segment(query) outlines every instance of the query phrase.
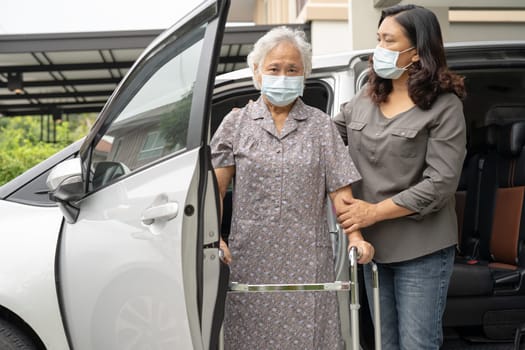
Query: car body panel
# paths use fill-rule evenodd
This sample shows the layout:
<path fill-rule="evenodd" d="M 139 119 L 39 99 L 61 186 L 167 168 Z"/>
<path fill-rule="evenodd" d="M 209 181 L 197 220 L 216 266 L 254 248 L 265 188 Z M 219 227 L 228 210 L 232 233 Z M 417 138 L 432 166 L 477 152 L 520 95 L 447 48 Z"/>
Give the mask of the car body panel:
<path fill-rule="evenodd" d="M 62 216 L 58 207 L 39 207 L 0 200 L 0 209 L 2 220 L 2 236 L 0 246 L 0 257 L 3 261 L 0 265 L 0 303 L 2 307 L 12 311 L 29 325 L 37 333 L 41 340 L 48 349 L 67 349 L 67 341 L 62 323 L 55 282 L 55 253 L 62 220 Z"/>

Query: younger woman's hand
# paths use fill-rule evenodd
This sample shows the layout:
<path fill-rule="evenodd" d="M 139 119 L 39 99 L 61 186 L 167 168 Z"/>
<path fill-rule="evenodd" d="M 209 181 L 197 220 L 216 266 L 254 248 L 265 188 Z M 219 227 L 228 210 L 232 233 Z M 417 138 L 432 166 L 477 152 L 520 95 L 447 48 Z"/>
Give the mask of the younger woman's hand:
<path fill-rule="evenodd" d="M 353 198 L 349 199 L 344 198 L 343 201 L 344 205 L 338 213 L 337 211 L 337 219 L 344 231 L 348 234 L 372 225 L 377 222 L 377 205 Z"/>

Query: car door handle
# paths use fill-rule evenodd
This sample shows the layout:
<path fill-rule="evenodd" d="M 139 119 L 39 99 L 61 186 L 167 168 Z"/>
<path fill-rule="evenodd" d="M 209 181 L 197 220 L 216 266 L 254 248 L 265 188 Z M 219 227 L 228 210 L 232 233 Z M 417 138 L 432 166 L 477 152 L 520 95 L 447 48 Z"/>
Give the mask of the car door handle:
<path fill-rule="evenodd" d="M 163 204 L 159 205 L 148 208 L 143 212 L 141 220 L 144 225 L 150 225 L 157 221 L 168 221 L 176 217 L 178 213 L 178 204 L 174 202 L 170 202 Z"/>

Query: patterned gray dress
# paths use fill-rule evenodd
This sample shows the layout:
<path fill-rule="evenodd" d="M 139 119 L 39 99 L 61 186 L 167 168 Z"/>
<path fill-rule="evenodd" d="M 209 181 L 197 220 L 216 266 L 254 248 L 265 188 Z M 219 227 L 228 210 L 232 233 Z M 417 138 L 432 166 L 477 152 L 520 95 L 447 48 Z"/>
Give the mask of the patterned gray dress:
<path fill-rule="evenodd" d="M 230 280 L 243 283 L 309 283 L 334 281 L 333 251 L 326 221 L 326 194 L 361 179 L 334 125 L 326 114 L 297 100 L 287 118 L 281 133 L 277 133 L 272 117 L 263 100 L 260 98 L 241 109 L 233 111 L 226 116 L 211 141 L 212 159 L 214 168 L 236 166 L 232 224 L 229 245 L 233 257 Z M 269 293 L 231 294 L 227 297 L 225 323 L 225 349 L 244 349 L 339 349 L 342 343 L 340 332 L 336 293 L 314 293 Z"/>

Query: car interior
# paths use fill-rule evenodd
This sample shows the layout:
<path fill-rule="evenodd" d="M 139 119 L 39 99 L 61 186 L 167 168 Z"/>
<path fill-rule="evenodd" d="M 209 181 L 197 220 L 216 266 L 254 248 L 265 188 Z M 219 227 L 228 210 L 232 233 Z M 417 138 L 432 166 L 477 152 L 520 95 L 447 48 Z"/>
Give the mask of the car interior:
<path fill-rule="evenodd" d="M 484 63 L 451 59 L 449 63 L 450 68 L 465 77 L 467 96 L 464 102 L 464 112 L 467 128 L 467 154 L 455 199 L 458 222 L 458 238 L 457 257 L 449 289 L 447 305 L 443 321 L 444 331 L 444 349 L 507 349 L 511 346 L 518 350 L 521 335 L 525 330 L 525 230 L 525 66 L 522 59 L 508 59 L 508 55 L 503 54 L 490 57 Z M 212 134 L 228 112 L 258 98 L 259 92 L 252 88 L 244 88 L 228 92 L 227 96 L 215 95 L 212 116 Z M 310 79 L 306 86 L 303 101 L 328 112 L 331 108 L 331 89 L 318 80 Z M 373 347 L 373 336 L 371 319 L 364 294 L 361 299 L 361 327 L 364 348 Z M 227 241 L 231 216 L 231 189 L 225 198 L 222 228 L 223 238 Z M 367 58 L 363 56 L 353 67 L 356 78 L 356 88 L 363 86 L 366 81 Z"/>
<path fill-rule="evenodd" d="M 513 342 L 517 345 L 525 324 L 525 288 L 524 284 L 525 268 L 525 216 L 523 211 L 525 183 L 525 153 L 522 149 L 525 145 L 525 69 L 521 67 L 508 67 L 512 62 L 503 65 L 495 62 L 492 67 L 458 70 L 464 76 L 468 95 L 463 105 L 468 131 L 467 153 L 456 197 L 456 207 L 459 231 L 457 257 L 449 289 L 447 307 L 444 317 L 445 334 L 450 339 L 462 339 L 466 345 L 482 342 Z"/>

